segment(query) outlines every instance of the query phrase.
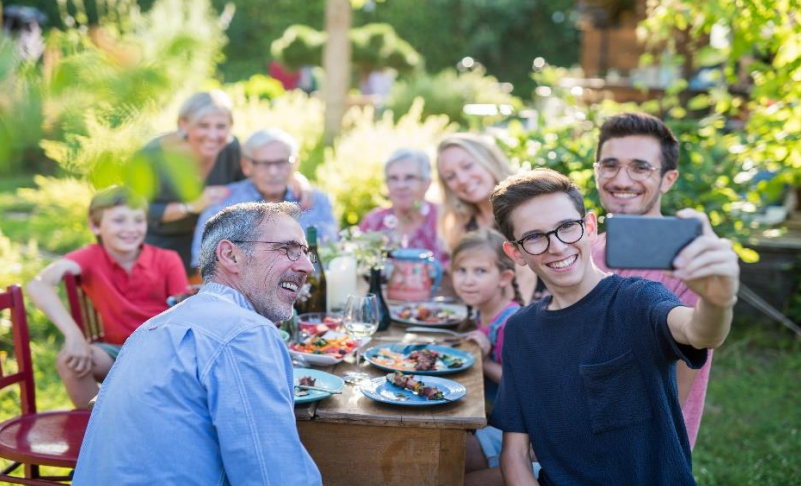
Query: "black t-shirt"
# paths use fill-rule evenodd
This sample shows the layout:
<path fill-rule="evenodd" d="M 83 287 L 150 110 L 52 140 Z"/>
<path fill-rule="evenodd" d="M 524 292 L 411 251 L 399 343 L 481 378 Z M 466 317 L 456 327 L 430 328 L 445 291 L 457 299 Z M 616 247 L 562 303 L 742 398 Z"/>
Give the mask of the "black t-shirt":
<path fill-rule="evenodd" d="M 613 275 L 603 279 L 586 297 L 570 307 L 554 311 L 547 310 L 551 296 L 521 310 L 506 323 L 503 355 L 503 377 L 489 424 L 504 431 L 528 434 L 544 473 L 540 480 L 542 485 L 693 485 L 690 447 L 679 403 L 676 382 L 676 361 L 680 359 L 696 370 L 706 362 L 707 351 L 676 343 L 667 327 L 667 314 L 682 303 L 660 284 L 639 278 L 624 278 Z"/>

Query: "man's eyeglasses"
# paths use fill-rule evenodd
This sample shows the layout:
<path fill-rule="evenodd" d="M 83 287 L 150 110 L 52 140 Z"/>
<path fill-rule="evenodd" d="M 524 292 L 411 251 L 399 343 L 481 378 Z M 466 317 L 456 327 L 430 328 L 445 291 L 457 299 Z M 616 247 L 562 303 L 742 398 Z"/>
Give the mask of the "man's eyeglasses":
<path fill-rule="evenodd" d="M 571 244 L 577 242 L 583 237 L 584 231 L 584 219 L 565 221 L 558 227 L 555 230 L 543 233 L 532 233 L 516 241 L 511 242 L 521 247 L 527 253 L 533 256 L 539 255 L 547 251 L 551 243 L 550 235 L 555 235 L 558 240 L 565 244 Z"/>
<path fill-rule="evenodd" d="M 409 185 L 417 182 L 423 179 L 419 176 L 413 175 L 407 175 L 402 177 L 392 175 L 394 176 L 389 176 L 386 180 L 387 185 L 398 185 L 402 183 Z"/>
<path fill-rule="evenodd" d="M 621 164 L 615 161 L 610 160 L 606 160 L 592 164 L 597 169 L 599 178 L 608 179 L 614 178 L 618 173 L 622 167 L 625 167 L 627 174 L 632 180 L 639 181 L 644 181 L 651 177 L 654 172 L 660 170 L 662 167 L 654 167 L 650 164 L 646 162 L 633 162 L 627 165 Z"/>
<path fill-rule="evenodd" d="M 274 242 L 270 241 L 248 240 L 230 240 L 234 243 L 264 243 L 266 244 L 279 245 L 274 248 L 269 248 L 268 251 L 284 251 L 288 259 L 293 262 L 298 260 L 302 254 L 306 255 L 312 264 L 317 262 L 317 256 L 315 252 L 311 252 L 308 247 L 294 241 Z"/>
<path fill-rule="evenodd" d="M 280 170 L 285 170 L 291 166 L 296 161 L 295 156 L 287 159 L 275 160 L 258 160 L 248 157 L 245 158 L 257 169 L 262 169 L 266 170 L 270 168 L 270 167 L 274 167 Z"/>

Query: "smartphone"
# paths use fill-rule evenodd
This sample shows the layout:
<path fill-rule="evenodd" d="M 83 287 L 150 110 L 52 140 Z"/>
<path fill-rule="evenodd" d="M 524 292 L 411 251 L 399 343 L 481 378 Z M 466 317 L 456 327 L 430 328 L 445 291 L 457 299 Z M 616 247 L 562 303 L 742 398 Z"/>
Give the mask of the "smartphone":
<path fill-rule="evenodd" d="M 702 225 L 700 220 L 693 218 L 626 216 L 619 215 L 606 218 L 606 263 L 609 268 L 630 269 L 673 269 L 672 261 L 680 251 L 697 237 L 701 235 Z"/>

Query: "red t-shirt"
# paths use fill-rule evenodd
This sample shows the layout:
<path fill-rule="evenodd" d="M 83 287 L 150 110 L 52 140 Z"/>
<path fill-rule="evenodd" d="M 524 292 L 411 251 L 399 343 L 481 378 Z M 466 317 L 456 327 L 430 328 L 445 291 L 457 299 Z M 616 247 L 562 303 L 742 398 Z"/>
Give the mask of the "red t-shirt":
<path fill-rule="evenodd" d="M 188 281 L 179 255 L 171 250 L 166 250 L 144 244 L 130 274 L 123 269 L 99 244 L 92 244 L 70 253 L 64 257 L 77 263 L 81 269 L 81 285 L 101 317 L 106 342 L 121 345 L 134 330 L 144 322 L 168 308 L 166 300 L 169 296 L 186 292 L 188 287 Z"/>

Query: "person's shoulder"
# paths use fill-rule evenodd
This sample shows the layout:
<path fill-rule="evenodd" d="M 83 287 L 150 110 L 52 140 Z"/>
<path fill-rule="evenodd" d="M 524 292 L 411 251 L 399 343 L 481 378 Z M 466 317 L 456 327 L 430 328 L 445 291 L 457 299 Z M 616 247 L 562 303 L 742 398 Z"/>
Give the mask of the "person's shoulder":
<path fill-rule="evenodd" d="M 517 332 L 524 330 L 528 323 L 538 315 L 539 313 L 540 302 L 535 302 L 523 307 L 518 307 L 516 311 L 506 320 L 505 326 L 506 330 L 505 331 L 507 336 L 509 335 L 510 331 Z"/>
<path fill-rule="evenodd" d="M 62 258 L 74 261 L 83 267 L 86 264 L 96 263 L 98 258 L 107 258 L 109 256 L 105 249 L 98 243 L 91 243 L 68 253 L 62 256 Z"/>
<path fill-rule="evenodd" d="M 175 250 L 161 248 L 145 243 L 142 247 L 142 256 L 148 257 L 150 259 L 159 264 L 181 262 L 181 257 Z"/>
<path fill-rule="evenodd" d="M 603 280 L 614 279 L 609 282 L 616 287 L 618 295 L 631 302 L 632 305 L 640 306 L 667 300 L 678 300 L 675 294 L 668 289 L 660 282 L 652 280 L 639 276 L 634 276 L 622 277 L 617 275 L 613 275 Z"/>

